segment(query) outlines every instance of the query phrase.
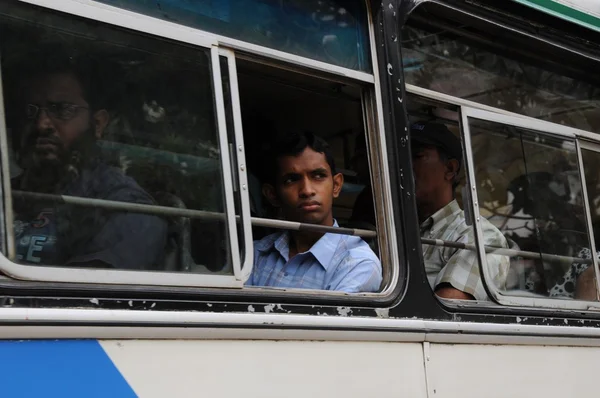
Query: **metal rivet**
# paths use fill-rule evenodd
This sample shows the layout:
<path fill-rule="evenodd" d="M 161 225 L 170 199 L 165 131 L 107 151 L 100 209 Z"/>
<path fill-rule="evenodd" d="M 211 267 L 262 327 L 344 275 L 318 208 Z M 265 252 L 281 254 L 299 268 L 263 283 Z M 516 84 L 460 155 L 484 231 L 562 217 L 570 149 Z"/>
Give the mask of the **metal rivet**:
<path fill-rule="evenodd" d="M 244 190 L 248 189 L 247 188 L 245 184 L 243 185 L 242 186 L 243 191 Z"/>
<path fill-rule="evenodd" d="M 238 149 L 241 153 L 243 149 L 241 145 L 238 147 Z"/>
<path fill-rule="evenodd" d="M 245 171 L 245 165 L 241 165 L 240 168 L 241 171 Z"/>

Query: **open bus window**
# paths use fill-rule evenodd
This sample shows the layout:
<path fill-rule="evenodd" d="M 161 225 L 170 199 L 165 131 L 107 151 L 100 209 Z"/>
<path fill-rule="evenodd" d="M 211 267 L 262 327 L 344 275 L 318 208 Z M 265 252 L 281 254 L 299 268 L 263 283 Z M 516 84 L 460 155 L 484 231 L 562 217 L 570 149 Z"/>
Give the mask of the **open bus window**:
<path fill-rule="evenodd" d="M 349 293 L 372 293 L 395 287 L 390 248 L 379 240 L 393 235 L 389 219 L 382 223 L 385 171 L 385 154 L 373 155 L 383 141 L 375 134 L 374 95 L 367 85 L 345 77 L 334 80 L 275 66 L 247 56 L 238 59 L 233 51 L 211 45 L 201 36 L 196 45 L 175 42 L 25 4 L 0 5 L 0 51 L 10 167 L 2 172 L 11 177 L 3 192 L 10 205 L 6 215 L 8 233 L 3 253 L 10 261 L 0 261 L 3 272 L 16 278 L 49 281 L 180 286 L 243 287 L 252 266 L 252 236 L 257 241 L 276 231 L 301 231 L 331 238 L 311 255 L 319 258 L 323 270 L 338 268 L 328 280 L 305 275 L 317 282 L 301 286 L 277 285 L 273 287 L 339 291 Z M 324 230 L 320 222 L 288 218 L 265 191 L 265 174 L 275 170 L 263 150 L 291 131 L 309 135 L 318 156 L 327 153 L 325 165 L 310 174 L 320 181 L 334 181 L 328 198 L 305 200 L 294 208 L 316 213 L 323 207 L 332 220 Z M 382 271 L 380 253 L 386 264 Z M 267 286 L 257 282 L 246 285 Z"/>
<path fill-rule="evenodd" d="M 465 178 L 466 158 L 463 154 L 457 107 L 445 106 L 439 103 L 410 97 L 407 105 L 411 127 L 411 145 L 415 186 L 415 197 L 420 225 L 421 240 L 425 271 L 431 287 L 441 298 L 487 300 L 488 296 L 480 272 L 480 265 L 472 216 L 465 188 L 466 182 Z M 510 243 L 493 224 L 481 217 L 484 243 L 489 246 L 508 248 Z M 487 261 L 492 271 L 495 285 L 505 286 L 508 273 L 508 260 L 493 254 L 487 254 Z"/>
<path fill-rule="evenodd" d="M 222 159 L 230 148 L 222 148 L 216 121 L 217 103 L 209 49 L 188 46 L 28 6 L 4 4 L 0 5 L 0 46 L 11 166 L 10 170 L 14 224 L 9 226 L 14 237 L 14 248 L 8 248 L 6 254 L 18 263 L 34 266 L 63 266 L 67 268 L 94 268 L 232 274 L 232 256 L 226 218 L 224 178 Z"/>
<path fill-rule="evenodd" d="M 282 166 L 273 160 L 281 142 L 294 135 L 322 138 L 328 144 L 335 170 L 323 178 L 329 181 L 343 181 L 332 203 L 333 218 L 342 234 L 333 231 L 321 236 L 310 249 L 320 263 L 320 272 L 304 271 L 295 267 L 294 260 L 288 251 L 293 245 L 297 232 L 278 228 L 276 223 L 269 227 L 255 225 L 253 232 L 255 243 L 255 267 L 249 283 L 255 286 L 333 290 L 349 292 L 374 292 L 379 290 L 382 276 L 379 263 L 377 239 L 371 235 L 365 241 L 357 236 L 349 236 L 347 227 L 376 231 L 375 211 L 364 127 L 360 87 L 307 76 L 248 61 L 241 60 L 237 63 L 249 171 L 251 210 L 256 218 L 300 222 L 300 230 L 313 223 L 326 224 L 299 211 L 288 211 L 289 200 L 310 201 L 313 193 L 296 193 L 293 199 L 277 197 L 277 204 L 265 192 L 265 185 L 275 186 L 276 195 L 283 195 L 273 169 Z M 332 192 L 317 188 L 314 198 L 320 207 L 328 206 Z M 330 172 L 331 164 L 326 160 L 325 151 L 315 146 L 326 174 Z M 357 278 L 359 282 L 348 284 L 339 278 L 345 272 L 349 273 L 346 279 Z M 265 272 L 261 264 L 266 261 L 273 268 Z M 303 151 L 285 159 L 301 159 Z M 353 276 L 352 266 L 363 275 Z M 285 272 L 278 266 L 287 263 Z M 269 253 L 267 261 L 264 253 Z"/>

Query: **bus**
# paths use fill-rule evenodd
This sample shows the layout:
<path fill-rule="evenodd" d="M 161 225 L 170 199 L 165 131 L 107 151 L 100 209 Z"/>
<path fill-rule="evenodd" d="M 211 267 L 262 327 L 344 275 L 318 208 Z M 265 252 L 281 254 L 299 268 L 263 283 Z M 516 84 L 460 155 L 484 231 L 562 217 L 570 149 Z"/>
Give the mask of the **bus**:
<path fill-rule="evenodd" d="M 600 2 L 593 0 L 206 0 L 4 0 L 0 2 L 0 232 L 0 397 L 308 397 L 532 397 L 594 396 L 600 356 L 600 282 L 596 235 L 600 232 Z M 248 286 L 254 264 L 254 242 L 277 231 L 305 231 L 361 237 L 380 258 L 383 282 L 376 293 Z M 327 141 L 344 182 L 332 208 L 339 228 L 286 221 L 261 192 L 268 163 L 263 154 L 277 134 L 297 129 L 312 131 Z M 462 160 L 453 195 L 473 239 L 454 240 L 422 232 L 413 168 L 419 122 L 442 124 L 459 140 Z M 470 300 L 447 299 L 435 293 L 428 267 L 432 255 L 447 262 L 451 252 L 457 268 L 470 255 L 481 291 Z M 46 121 L 62 125 L 70 150 L 55 142 Z M 41 70 L 73 73 L 51 82 L 41 79 Z M 503 247 L 491 245 L 485 239 L 490 227 L 502 236 Z M 494 265 L 501 262 L 506 272 L 499 284 Z M 75 118 L 80 124 L 74 136 L 66 125 Z M 90 174 L 90 166 L 103 168 L 98 179 Z M 111 249 L 80 252 L 95 245 Z M 48 161 L 40 165 L 31 149 Z"/>

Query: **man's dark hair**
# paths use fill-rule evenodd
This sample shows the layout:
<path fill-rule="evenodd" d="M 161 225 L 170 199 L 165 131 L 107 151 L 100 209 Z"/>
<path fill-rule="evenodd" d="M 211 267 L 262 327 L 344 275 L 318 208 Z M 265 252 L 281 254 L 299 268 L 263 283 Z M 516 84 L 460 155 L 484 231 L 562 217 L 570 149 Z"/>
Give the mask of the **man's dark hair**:
<path fill-rule="evenodd" d="M 278 168 L 278 159 L 284 156 L 296 156 L 302 153 L 306 148 L 310 148 L 316 152 L 324 154 L 327 162 L 331 169 L 332 175 L 336 173 L 335 162 L 328 143 L 322 138 L 309 131 L 295 131 L 282 135 L 278 135 L 268 151 L 268 160 L 265 165 L 264 174 L 264 181 L 275 186 Z"/>
<path fill-rule="evenodd" d="M 51 75 L 62 74 L 68 74 L 74 76 L 81 86 L 84 98 L 92 110 L 104 109 L 106 105 L 107 91 L 103 83 L 103 74 L 100 67 L 100 61 L 83 54 L 79 54 L 75 52 L 69 53 L 65 52 L 64 47 L 59 47 L 49 46 L 40 53 L 27 60 L 27 65 L 18 72 L 22 79 L 22 84 L 26 86 L 36 79 Z"/>

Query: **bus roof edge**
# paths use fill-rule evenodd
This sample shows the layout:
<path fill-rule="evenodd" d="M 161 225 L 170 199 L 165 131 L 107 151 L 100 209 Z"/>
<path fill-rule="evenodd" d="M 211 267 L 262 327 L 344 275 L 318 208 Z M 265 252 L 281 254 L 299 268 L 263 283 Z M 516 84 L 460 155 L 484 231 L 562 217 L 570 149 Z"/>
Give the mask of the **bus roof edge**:
<path fill-rule="evenodd" d="M 577 24 L 596 31 L 600 32 L 600 2 L 593 0 L 512 0 L 519 3 L 536 9 L 546 13 Z"/>

